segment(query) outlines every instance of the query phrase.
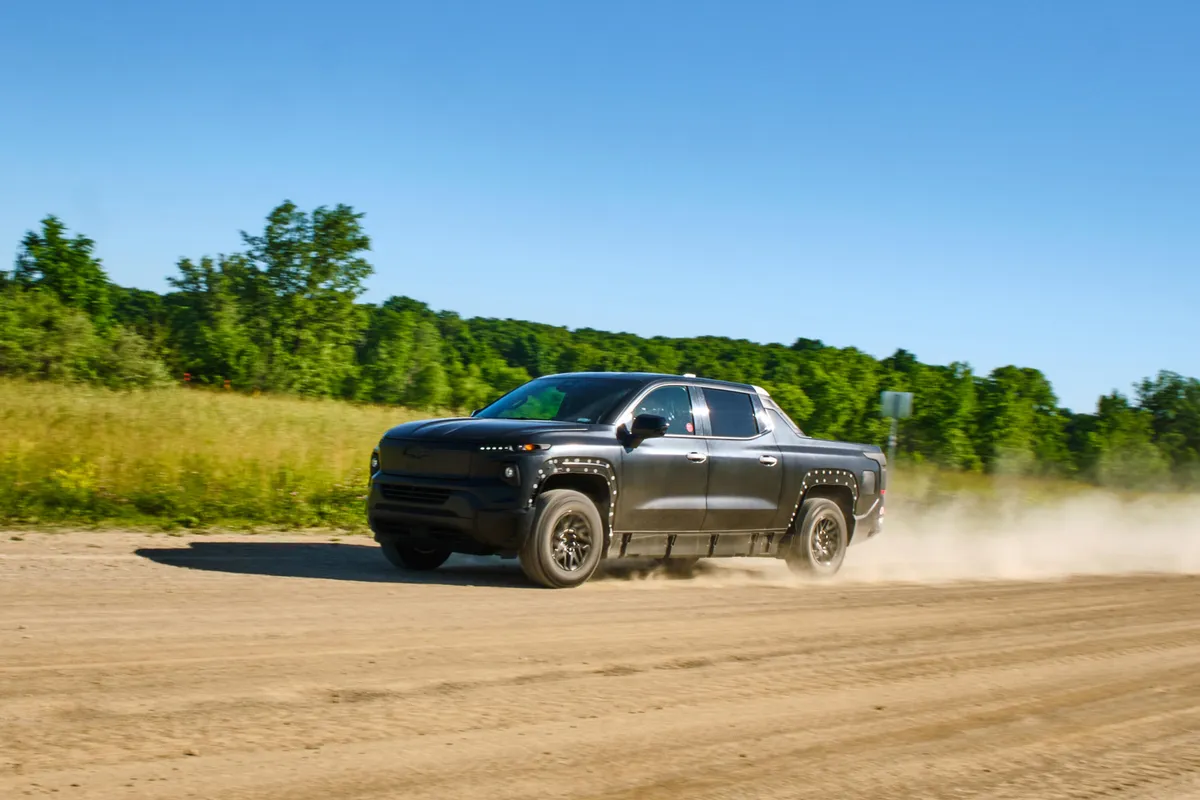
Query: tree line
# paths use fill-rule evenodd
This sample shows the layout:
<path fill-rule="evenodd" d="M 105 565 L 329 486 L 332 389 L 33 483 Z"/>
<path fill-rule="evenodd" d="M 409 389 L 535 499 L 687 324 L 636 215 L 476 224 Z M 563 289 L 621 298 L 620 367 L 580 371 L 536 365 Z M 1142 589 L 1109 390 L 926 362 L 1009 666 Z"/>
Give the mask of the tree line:
<path fill-rule="evenodd" d="M 1104 484 L 1144 487 L 1200 485 L 1200 381 L 1165 370 L 1138 383 L 1130 395 L 1115 391 L 1098 399 L 1095 411 L 1076 414 L 1060 406 L 1049 381 L 1038 370 L 1008 365 L 978 376 L 967 363 L 925 364 L 904 349 L 879 360 L 853 347 L 837 348 L 803 337 L 788 345 L 715 337 L 648 337 L 495 318 L 465 318 L 401 295 L 376 305 L 358 301 L 373 270 L 362 214 L 345 204 L 305 211 L 286 201 L 271 211 L 260 234 L 243 233 L 239 252 L 178 260 L 166 295 L 112 284 L 88 237 L 70 234 L 61 219 L 48 215 L 22 238 L 12 272 L 0 272 L 0 375 L 90 383 L 117 388 L 154 386 L 187 377 L 191 383 L 438 410 L 468 411 L 538 375 L 575 370 L 638 370 L 699 375 L 762 385 L 811 436 L 874 443 L 885 442 L 889 423 L 879 415 L 879 391 L 886 389 L 914 392 L 914 416 L 901 424 L 901 456 L 954 469 L 1074 476 Z"/>

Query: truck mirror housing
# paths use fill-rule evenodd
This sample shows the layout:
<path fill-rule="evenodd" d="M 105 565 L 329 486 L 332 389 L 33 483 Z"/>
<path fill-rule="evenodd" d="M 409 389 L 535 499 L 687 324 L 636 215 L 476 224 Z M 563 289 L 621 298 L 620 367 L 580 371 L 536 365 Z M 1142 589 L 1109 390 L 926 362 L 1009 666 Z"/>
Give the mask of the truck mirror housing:
<path fill-rule="evenodd" d="M 669 426 L 669 421 L 662 416 L 651 414 L 640 414 L 633 420 L 630 430 L 630 438 L 637 441 L 665 436 Z"/>

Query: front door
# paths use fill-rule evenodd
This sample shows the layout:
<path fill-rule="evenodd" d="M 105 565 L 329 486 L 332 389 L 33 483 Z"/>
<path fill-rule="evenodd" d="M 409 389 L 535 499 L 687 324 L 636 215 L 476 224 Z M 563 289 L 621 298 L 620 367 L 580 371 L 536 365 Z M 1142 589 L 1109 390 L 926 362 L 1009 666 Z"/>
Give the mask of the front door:
<path fill-rule="evenodd" d="M 705 514 L 708 477 L 707 442 L 696 434 L 696 425 L 688 386 L 670 385 L 655 388 L 634 408 L 632 416 L 644 413 L 658 414 L 668 419 L 670 428 L 664 437 L 644 440 L 623 453 L 614 527 L 617 532 L 664 533 L 697 532 L 701 530 Z"/>
<path fill-rule="evenodd" d="M 771 433 L 761 429 L 753 397 L 749 393 L 733 390 L 703 388 L 703 396 L 707 409 L 709 456 L 708 492 L 703 530 L 712 533 L 736 531 L 751 532 L 770 530 L 776 523 L 783 484 L 782 454 Z"/>

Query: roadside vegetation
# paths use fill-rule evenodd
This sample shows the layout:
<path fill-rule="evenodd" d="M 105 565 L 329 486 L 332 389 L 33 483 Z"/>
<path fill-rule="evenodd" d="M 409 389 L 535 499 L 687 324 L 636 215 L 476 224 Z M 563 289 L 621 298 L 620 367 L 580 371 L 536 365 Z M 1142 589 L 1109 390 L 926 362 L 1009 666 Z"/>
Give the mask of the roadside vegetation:
<path fill-rule="evenodd" d="M 0 520 L 9 523 L 117 524 L 189 527 L 205 525 L 357 528 L 364 524 L 363 503 L 370 452 L 384 429 L 415 417 L 409 410 L 322 400 L 242 395 L 232 392 L 175 388 L 117 391 L 96 387 L 0 380 Z"/>
<path fill-rule="evenodd" d="M 283 525 L 358 525 L 365 456 L 381 431 L 394 422 L 447 411 L 466 412 L 537 375 L 573 370 L 640 370 L 699 375 L 762 385 L 811 436 L 884 445 L 889 423 L 878 415 L 880 390 L 913 391 L 915 416 L 902 422 L 897 476 L 937 473 L 942 486 L 985 491 L 1020 480 L 1047 487 L 1063 480 L 1134 491 L 1181 491 L 1200 487 L 1200 381 L 1167 371 L 1098 399 L 1095 409 L 1074 411 L 1061 407 L 1049 381 L 1038 370 L 1009 365 L 978 376 L 966 362 L 927 365 L 903 349 L 883 358 L 801 337 L 786 346 L 715 337 L 676 339 L 561 327 L 506 319 L 463 317 L 399 295 L 377 305 L 359 302 L 372 269 L 362 214 L 342 205 L 305 212 L 287 201 L 270 212 L 260 233 L 244 234 L 241 252 L 183 258 L 174 266 L 165 295 L 111 283 L 91 241 L 49 215 L 20 242 L 12 271 L 0 271 L 0 520 L 146 520 L 180 525 L 243 521 Z"/>
<path fill-rule="evenodd" d="M 267 394 L 249 395 L 221 389 L 171 386 L 149 389 L 119 390 L 87 385 L 0 378 L 0 523 L 9 526 L 88 526 L 178 528 L 322 528 L 364 532 L 364 504 L 369 454 L 383 431 L 395 424 L 453 410 L 434 411 Z M 1090 490 L 1085 482 L 1042 476 L 957 471 L 907 460 L 892 470 L 888 505 L 893 514 L 968 500 L 985 507 L 1016 497 L 1023 503 L 1061 500 L 1063 496 Z"/>

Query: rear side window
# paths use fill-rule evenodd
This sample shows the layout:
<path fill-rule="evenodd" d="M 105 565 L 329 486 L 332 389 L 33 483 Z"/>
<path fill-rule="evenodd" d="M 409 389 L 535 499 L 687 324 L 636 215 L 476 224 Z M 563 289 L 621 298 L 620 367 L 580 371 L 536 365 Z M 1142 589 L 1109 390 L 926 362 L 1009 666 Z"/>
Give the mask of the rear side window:
<path fill-rule="evenodd" d="M 703 392 L 708 407 L 711 435 L 719 437 L 744 438 L 755 436 L 759 431 L 752 399 L 749 394 L 740 392 L 705 388 Z"/>

